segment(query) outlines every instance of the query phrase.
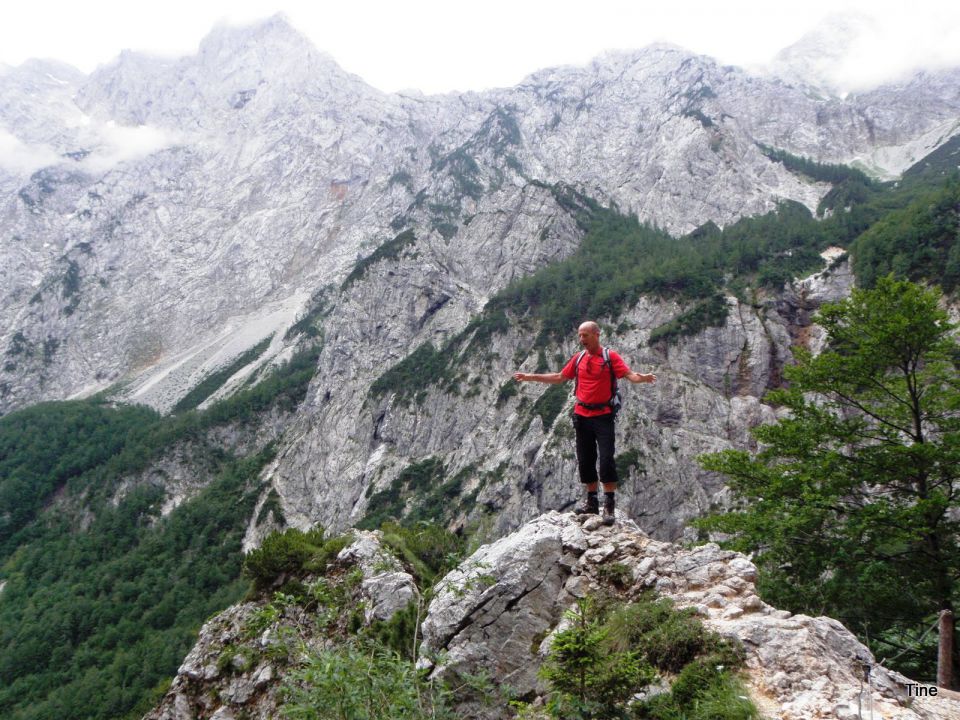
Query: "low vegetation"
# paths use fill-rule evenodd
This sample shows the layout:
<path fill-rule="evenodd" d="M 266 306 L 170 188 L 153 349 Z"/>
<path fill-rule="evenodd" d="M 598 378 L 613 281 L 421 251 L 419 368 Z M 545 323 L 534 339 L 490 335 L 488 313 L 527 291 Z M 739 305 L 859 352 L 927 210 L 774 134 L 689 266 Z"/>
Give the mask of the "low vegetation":
<path fill-rule="evenodd" d="M 165 417 L 143 407 L 112 406 L 101 400 L 40 404 L 0 419 L 0 581 L 6 583 L 0 595 L 0 717 L 20 720 L 140 717 L 153 703 L 194 642 L 199 625 L 213 613 L 241 599 L 249 583 L 241 577 L 241 540 L 261 490 L 258 474 L 274 454 L 271 446 L 245 457 L 235 456 L 208 440 L 208 430 L 230 424 L 236 427 L 255 422 L 262 412 L 289 411 L 301 401 L 316 367 L 316 350 L 306 350 L 254 386 L 202 412 L 192 411 Z M 162 487 L 138 475 L 174 450 L 209 483 L 164 516 L 160 512 L 168 498 Z"/>
<path fill-rule="evenodd" d="M 546 707 L 550 717 L 572 720 L 752 720 L 760 717 L 736 674 L 744 659 L 742 648 L 705 629 L 691 610 L 675 610 L 667 599 L 657 599 L 651 594 L 628 603 L 605 595 L 584 597 L 567 615 L 567 628 L 552 636 L 548 658 L 540 672 L 551 688 Z M 657 678 L 669 680 L 669 691 L 653 691 Z"/>

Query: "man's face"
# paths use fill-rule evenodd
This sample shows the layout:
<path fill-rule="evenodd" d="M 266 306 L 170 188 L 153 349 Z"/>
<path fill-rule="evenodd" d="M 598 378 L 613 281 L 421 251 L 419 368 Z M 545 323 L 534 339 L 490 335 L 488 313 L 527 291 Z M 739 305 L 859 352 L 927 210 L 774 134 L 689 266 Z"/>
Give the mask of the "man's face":
<path fill-rule="evenodd" d="M 599 344 L 599 332 L 589 327 L 580 327 L 578 330 L 578 336 L 580 344 L 585 348 L 589 350 L 595 349 Z"/>

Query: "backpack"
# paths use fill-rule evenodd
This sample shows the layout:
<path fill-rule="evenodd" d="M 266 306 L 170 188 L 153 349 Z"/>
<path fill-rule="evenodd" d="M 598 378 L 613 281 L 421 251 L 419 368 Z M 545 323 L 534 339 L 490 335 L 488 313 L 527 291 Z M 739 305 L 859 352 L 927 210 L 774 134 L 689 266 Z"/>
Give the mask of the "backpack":
<path fill-rule="evenodd" d="M 612 408 L 612 412 L 614 419 L 622 407 L 622 397 L 617 384 L 617 379 L 614 373 L 610 359 L 610 352 L 608 348 L 604 347 L 602 352 L 603 362 L 607 367 L 610 373 L 611 389 L 611 398 L 607 403 L 599 404 L 583 403 L 577 400 L 576 402 L 588 409 L 601 409 L 608 406 Z M 576 398 L 579 376 L 579 365 L 581 361 L 587 353 L 587 350 L 582 350 L 576 358 L 574 370 L 574 395 Z"/>

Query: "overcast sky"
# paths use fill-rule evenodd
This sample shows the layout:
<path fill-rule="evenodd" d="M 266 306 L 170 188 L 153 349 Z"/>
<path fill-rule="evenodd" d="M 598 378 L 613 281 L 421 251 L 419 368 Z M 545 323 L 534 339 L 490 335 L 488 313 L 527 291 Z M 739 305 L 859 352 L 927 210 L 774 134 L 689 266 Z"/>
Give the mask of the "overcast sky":
<path fill-rule="evenodd" d="M 488 0 L 470 3 L 453 0 L 314 0 L 168 0 L 147 3 L 128 0 L 7 0 L 0 4 L 0 62 L 15 66 L 30 57 L 57 58 L 88 72 L 113 59 L 123 48 L 168 56 L 193 54 L 202 38 L 218 23 L 246 24 L 281 12 L 320 49 L 330 53 L 342 67 L 384 91 L 414 88 L 430 93 L 514 85 L 534 70 L 561 64 L 582 64 L 607 49 L 636 49 L 657 41 L 667 41 L 741 67 L 765 63 L 780 49 L 792 43 L 832 12 L 860 12 L 876 19 L 871 34 L 863 39 L 847 69 L 852 85 L 920 66 L 960 64 L 960 3 L 956 0 L 801 0 L 717 0 L 709 3 L 690 0 Z"/>

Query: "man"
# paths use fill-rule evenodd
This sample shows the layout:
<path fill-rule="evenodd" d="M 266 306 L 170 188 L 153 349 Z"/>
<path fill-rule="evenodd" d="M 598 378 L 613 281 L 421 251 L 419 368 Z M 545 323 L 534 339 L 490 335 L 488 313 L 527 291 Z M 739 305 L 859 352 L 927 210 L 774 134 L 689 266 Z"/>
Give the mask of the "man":
<path fill-rule="evenodd" d="M 513 378 L 519 382 L 531 381 L 549 384 L 557 384 L 576 379 L 576 399 L 573 422 L 576 434 L 576 450 L 580 480 L 586 490 L 586 498 L 574 511 L 581 514 L 599 514 L 597 461 L 599 457 L 599 483 L 603 484 L 605 499 L 603 513 L 603 524 L 612 525 L 615 520 L 615 494 L 618 480 L 615 459 L 615 416 L 612 405 L 611 367 L 616 378 L 624 378 L 633 383 L 654 383 L 656 375 L 632 372 L 617 352 L 609 351 L 609 368 L 600 341 L 600 327 L 596 322 L 586 321 L 577 328 L 579 341 L 585 352 L 575 354 L 560 372 L 541 374 L 516 372 Z"/>

